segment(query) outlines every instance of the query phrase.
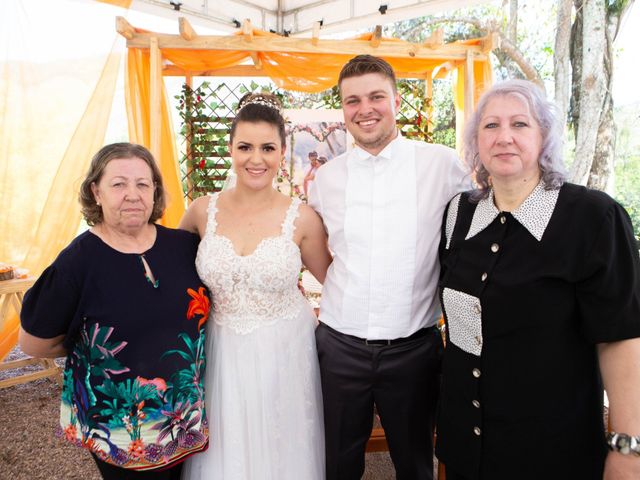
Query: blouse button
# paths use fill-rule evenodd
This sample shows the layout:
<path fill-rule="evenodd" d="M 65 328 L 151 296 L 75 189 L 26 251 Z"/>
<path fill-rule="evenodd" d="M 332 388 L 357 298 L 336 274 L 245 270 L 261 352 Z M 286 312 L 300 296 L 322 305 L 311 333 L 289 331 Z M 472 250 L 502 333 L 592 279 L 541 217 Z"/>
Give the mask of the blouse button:
<path fill-rule="evenodd" d="M 480 402 L 477 400 L 473 400 L 472 403 L 475 408 L 480 408 Z"/>
<path fill-rule="evenodd" d="M 482 282 L 486 281 L 486 280 L 488 276 L 488 275 L 485 271 L 481 276 L 481 280 Z"/>
<path fill-rule="evenodd" d="M 473 307 L 476 314 L 480 314 L 481 312 L 481 305 L 479 304 L 475 304 L 474 307 Z"/>
<path fill-rule="evenodd" d="M 475 368 L 472 370 L 472 374 L 475 378 L 479 378 L 481 375 L 481 371 L 479 369 Z"/>
<path fill-rule="evenodd" d="M 500 220 L 501 224 L 505 224 L 506 222 L 506 218 L 503 214 L 501 217 L 500 215 Z"/>
<path fill-rule="evenodd" d="M 499 252 L 498 251 L 500 247 L 497 243 L 493 243 L 490 248 L 493 253 Z"/>
<path fill-rule="evenodd" d="M 480 436 L 481 434 L 481 429 L 477 426 L 473 428 L 473 431 L 476 436 Z"/>

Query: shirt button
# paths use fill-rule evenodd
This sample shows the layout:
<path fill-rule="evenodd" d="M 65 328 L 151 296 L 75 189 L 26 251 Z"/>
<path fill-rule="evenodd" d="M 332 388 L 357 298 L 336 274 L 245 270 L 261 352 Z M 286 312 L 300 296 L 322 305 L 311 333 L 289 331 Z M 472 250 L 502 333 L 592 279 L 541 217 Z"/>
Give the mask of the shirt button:
<path fill-rule="evenodd" d="M 500 220 L 501 224 L 505 224 L 506 222 L 506 218 L 503 214 L 501 217 L 500 215 Z"/>
<path fill-rule="evenodd" d="M 480 314 L 481 312 L 481 305 L 479 304 L 475 304 L 474 307 L 473 307 L 476 314 Z"/>
<path fill-rule="evenodd" d="M 481 429 L 477 426 L 473 428 L 473 431 L 476 436 L 480 436 L 481 434 Z"/>
<path fill-rule="evenodd" d="M 479 369 L 475 368 L 472 370 L 472 374 L 475 378 L 479 378 L 481 375 L 481 371 Z"/>
<path fill-rule="evenodd" d="M 475 408 L 480 408 L 480 402 L 477 400 L 473 400 L 472 403 Z"/>
<path fill-rule="evenodd" d="M 483 282 L 487 280 L 488 274 L 485 272 L 484 272 L 481 277 L 481 281 Z"/>
<path fill-rule="evenodd" d="M 492 249 L 490 250 L 494 253 L 498 252 L 499 248 L 500 248 L 498 244 L 497 243 L 493 243 L 490 248 Z"/>

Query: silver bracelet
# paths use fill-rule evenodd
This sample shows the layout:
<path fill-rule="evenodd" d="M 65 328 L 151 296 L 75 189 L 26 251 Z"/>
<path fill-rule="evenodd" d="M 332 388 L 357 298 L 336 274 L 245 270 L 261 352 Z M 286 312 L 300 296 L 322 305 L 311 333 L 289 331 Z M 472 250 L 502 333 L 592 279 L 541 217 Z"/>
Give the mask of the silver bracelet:
<path fill-rule="evenodd" d="M 617 452 L 624 455 L 630 455 L 640 456 L 640 436 L 631 436 L 624 433 L 608 432 L 606 437 L 609 450 Z"/>

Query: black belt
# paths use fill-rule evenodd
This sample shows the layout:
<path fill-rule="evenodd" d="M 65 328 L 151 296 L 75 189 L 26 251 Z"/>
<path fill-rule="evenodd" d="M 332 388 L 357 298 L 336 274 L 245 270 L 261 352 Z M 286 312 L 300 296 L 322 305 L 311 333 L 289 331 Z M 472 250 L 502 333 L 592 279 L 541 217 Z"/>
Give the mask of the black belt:
<path fill-rule="evenodd" d="M 396 345 L 417 339 L 425 336 L 428 334 L 437 330 L 437 326 L 426 327 L 414 332 L 411 336 L 392 339 L 366 339 L 343 333 L 336 330 L 323 323 L 320 324 L 326 328 L 339 335 L 369 346 L 385 346 Z"/>

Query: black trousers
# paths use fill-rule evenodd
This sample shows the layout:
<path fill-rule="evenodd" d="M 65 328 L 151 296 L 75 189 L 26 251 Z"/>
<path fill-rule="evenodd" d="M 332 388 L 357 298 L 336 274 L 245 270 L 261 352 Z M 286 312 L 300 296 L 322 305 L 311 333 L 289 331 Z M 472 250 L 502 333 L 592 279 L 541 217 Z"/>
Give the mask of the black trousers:
<path fill-rule="evenodd" d="M 182 470 L 184 463 L 182 462 L 174 466 L 165 469 L 144 471 L 136 471 L 118 467 L 98 459 L 96 455 L 92 455 L 104 480 L 180 480 Z"/>
<path fill-rule="evenodd" d="M 375 404 L 383 427 L 398 480 L 433 480 L 433 438 L 436 404 L 438 399 L 443 343 L 440 334 L 434 326 L 424 336 L 401 343 L 387 346 L 370 346 L 351 336 L 342 334 L 321 323 L 315 332 L 320 366 L 324 406 L 327 480 L 358 480 L 363 476 L 365 447 L 373 425 L 373 409 Z"/>

